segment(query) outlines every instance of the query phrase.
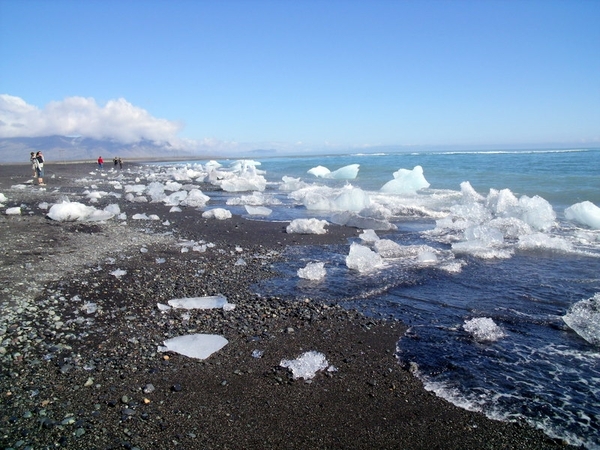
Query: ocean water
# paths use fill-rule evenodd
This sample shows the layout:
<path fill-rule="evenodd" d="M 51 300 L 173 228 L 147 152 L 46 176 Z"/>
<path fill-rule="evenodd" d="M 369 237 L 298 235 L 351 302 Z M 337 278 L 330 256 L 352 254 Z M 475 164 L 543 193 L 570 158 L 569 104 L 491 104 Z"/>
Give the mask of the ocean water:
<path fill-rule="evenodd" d="M 357 239 L 357 243 L 380 255 L 365 264 L 370 270 L 355 270 L 348 268 L 349 245 L 289 248 L 276 268 L 281 275 L 253 288 L 260 294 L 291 298 L 311 298 L 358 308 L 373 316 L 399 318 L 410 328 L 397 342 L 398 363 L 410 368 L 429 390 L 459 406 L 482 412 L 495 419 L 524 421 L 570 443 L 600 449 L 600 230 L 594 229 L 600 215 L 589 203 L 583 212 L 564 213 L 570 206 L 587 201 L 600 206 L 600 149 L 577 150 L 390 153 L 278 158 L 262 158 L 248 176 L 263 178 L 267 184 L 257 192 L 210 192 L 210 207 L 220 206 L 254 220 L 287 220 L 313 218 L 374 229 L 380 242 Z M 320 165 L 332 171 L 358 163 L 358 174 L 353 179 L 319 178 L 307 172 Z M 298 277 L 298 270 L 312 262 L 325 262 L 326 276 L 315 282 Z M 406 169 L 402 183 L 407 189 L 385 194 L 380 191 L 398 169 Z M 245 204 L 266 206 L 274 211 L 267 217 L 248 216 Z M 171 167 L 205 168 L 206 160 L 175 164 Z M 219 161 L 226 172 L 232 161 Z M 426 181 L 430 186 L 418 189 Z"/>

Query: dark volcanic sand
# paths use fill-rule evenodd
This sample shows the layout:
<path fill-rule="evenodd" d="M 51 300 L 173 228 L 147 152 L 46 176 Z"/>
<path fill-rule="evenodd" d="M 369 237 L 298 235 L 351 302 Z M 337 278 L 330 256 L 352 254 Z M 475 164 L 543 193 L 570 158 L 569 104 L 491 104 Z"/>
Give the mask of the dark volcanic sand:
<path fill-rule="evenodd" d="M 285 224 L 250 221 L 237 217 L 223 221 L 201 219 L 199 210 L 189 209 L 173 214 L 162 204 L 136 204 L 112 197 L 100 200 L 96 207 L 115 202 L 128 214 L 127 225 L 114 218 L 106 223 L 59 223 L 46 218 L 40 202 L 54 203 L 67 194 L 71 201 L 81 201 L 87 185 L 75 182 L 83 177 L 93 179 L 98 189 L 112 192 L 107 178 L 88 174 L 96 168 L 90 164 L 46 164 L 46 189 L 28 185 L 24 190 L 10 187 L 30 180 L 30 165 L 0 165 L 0 192 L 9 197 L 0 213 L 0 304 L 2 320 L 0 324 L 0 444 L 2 448 L 143 449 L 383 448 L 398 449 L 533 449 L 566 447 L 525 425 L 492 421 L 480 414 L 464 411 L 425 391 L 419 381 L 397 363 L 396 342 L 406 329 L 403 323 L 373 319 L 335 306 L 321 304 L 318 298 L 296 302 L 275 298 L 261 298 L 251 292 L 252 284 L 271 275 L 271 265 L 285 245 L 344 243 L 359 232 L 351 228 L 329 227 L 326 236 L 285 234 Z M 172 353 L 157 353 L 157 347 L 166 339 L 191 332 L 222 334 L 230 343 L 203 362 Z M 292 359 L 309 350 L 321 351 L 338 371 L 318 373 L 311 381 L 293 380 L 290 373 L 278 365 L 282 359 Z M 175 298 L 224 294 L 236 309 L 159 313 L 156 304 Z M 181 252 L 178 240 L 202 240 L 216 244 L 205 252 Z M 136 212 L 159 215 L 161 221 L 137 221 L 130 218 Z M 21 206 L 22 215 L 5 215 L 6 207 Z M 85 303 L 96 303 L 98 311 L 87 314 Z M 127 272 L 119 278 L 110 274 L 117 269 Z M 262 358 L 252 357 L 253 350 L 264 351 Z M 241 257 L 247 265 L 235 265 Z"/>

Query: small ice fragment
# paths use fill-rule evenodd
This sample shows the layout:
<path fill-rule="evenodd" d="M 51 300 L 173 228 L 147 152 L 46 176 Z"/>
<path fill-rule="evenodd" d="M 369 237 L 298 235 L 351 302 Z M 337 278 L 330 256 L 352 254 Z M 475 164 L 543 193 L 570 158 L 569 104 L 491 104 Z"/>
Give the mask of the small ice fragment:
<path fill-rule="evenodd" d="M 10 207 L 12 208 L 7 208 L 5 212 L 8 215 L 20 215 L 21 213 L 21 208 L 19 207 Z"/>
<path fill-rule="evenodd" d="M 168 301 L 169 305 L 174 308 L 191 309 L 206 309 L 223 308 L 227 303 L 227 298 L 222 295 L 217 295 L 215 296 L 211 296 L 187 298 L 172 299 Z"/>
<path fill-rule="evenodd" d="M 476 341 L 495 341 L 505 336 L 505 334 L 501 328 L 497 326 L 491 318 L 481 317 L 483 318 L 474 318 L 470 320 L 466 320 L 463 326 L 464 330 L 471 334 Z"/>
<path fill-rule="evenodd" d="M 127 274 L 127 271 L 121 269 L 117 269 L 117 270 L 111 272 L 110 274 L 116 277 L 117 278 L 119 278 L 124 275 Z"/>
<path fill-rule="evenodd" d="M 161 303 L 157 303 L 157 306 L 160 311 L 167 311 L 171 309 L 171 307 L 167 305 Z"/>
<path fill-rule="evenodd" d="M 164 341 L 164 346 L 159 346 L 158 351 L 163 352 L 169 351 L 193 358 L 201 359 L 205 359 L 225 346 L 229 342 L 223 336 L 207 334 L 191 334 L 177 337 Z"/>
<path fill-rule="evenodd" d="M 280 366 L 291 370 L 294 379 L 302 378 L 305 379 L 311 379 L 315 376 L 317 371 L 324 370 L 329 366 L 324 354 L 314 351 L 310 351 L 304 353 L 294 360 L 281 360 Z"/>
<path fill-rule="evenodd" d="M 264 352 L 264 351 L 256 349 L 254 351 L 253 349 L 252 356 L 254 358 L 261 358 L 263 356 Z"/>
<path fill-rule="evenodd" d="M 313 262 L 307 264 L 306 267 L 298 269 L 297 273 L 300 278 L 311 280 L 315 281 L 323 279 L 326 275 L 326 269 L 324 268 L 325 262 Z"/>

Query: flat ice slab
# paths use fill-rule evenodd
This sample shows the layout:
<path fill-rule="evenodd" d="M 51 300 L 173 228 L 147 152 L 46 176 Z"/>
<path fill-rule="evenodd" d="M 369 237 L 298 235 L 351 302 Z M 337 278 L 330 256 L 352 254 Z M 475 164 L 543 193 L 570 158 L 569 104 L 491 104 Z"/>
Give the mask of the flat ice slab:
<path fill-rule="evenodd" d="M 164 341 L 164 346 L 159 346 L 158 351 L 163 352 L 171 351 L 192 358 L 201 359 L 205 359 L 225 346 L 229 342 L 223 336 L 208 334 L 191 334 L 177 337 Z"/>
<path fill-rule="evenodd" d="M 173 308 L 188 309 L 211 309 L 220 308 L 227 309 L 230 304 L 227 302 L 227 298 L 221 295 L 214 296 L 172 299 L 168 301 L 168 305 Z"/>

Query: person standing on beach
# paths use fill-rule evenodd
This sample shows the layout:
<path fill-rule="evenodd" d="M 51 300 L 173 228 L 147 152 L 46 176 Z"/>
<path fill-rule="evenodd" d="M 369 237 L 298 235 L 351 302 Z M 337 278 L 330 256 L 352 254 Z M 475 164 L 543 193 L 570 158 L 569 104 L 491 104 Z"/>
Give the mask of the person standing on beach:
<path fill-rule="evenodd" d="M 118 158 L 119 168 L 122 169 L 123 167 L 123 161 L 121 157 Z"/>
<path fill-rule="evenodd" d="M 37 175 L 36 166 L 35 152 L 31 152 L 30 155 L 30 161 L 32 165 L 33 174 L 33 178 L 36 178 Z"/>
<path fill-rule="evenodd" d="M 41 151 L 38 151 L 34 159 L 35 163 L 34 162 L 35 166 L 36 174 L 38 181 L 38 185 L 43 186 L 45 186 L 45 183 L 43 182 L 44 170 L 44 158 Z"/>
<path fill-rule="evenodd" d="M 103 161 L 104 163 L 102 156 L 99 156 L 97 162 L 100 169 L 104 168 L 103 167 Z"/>

